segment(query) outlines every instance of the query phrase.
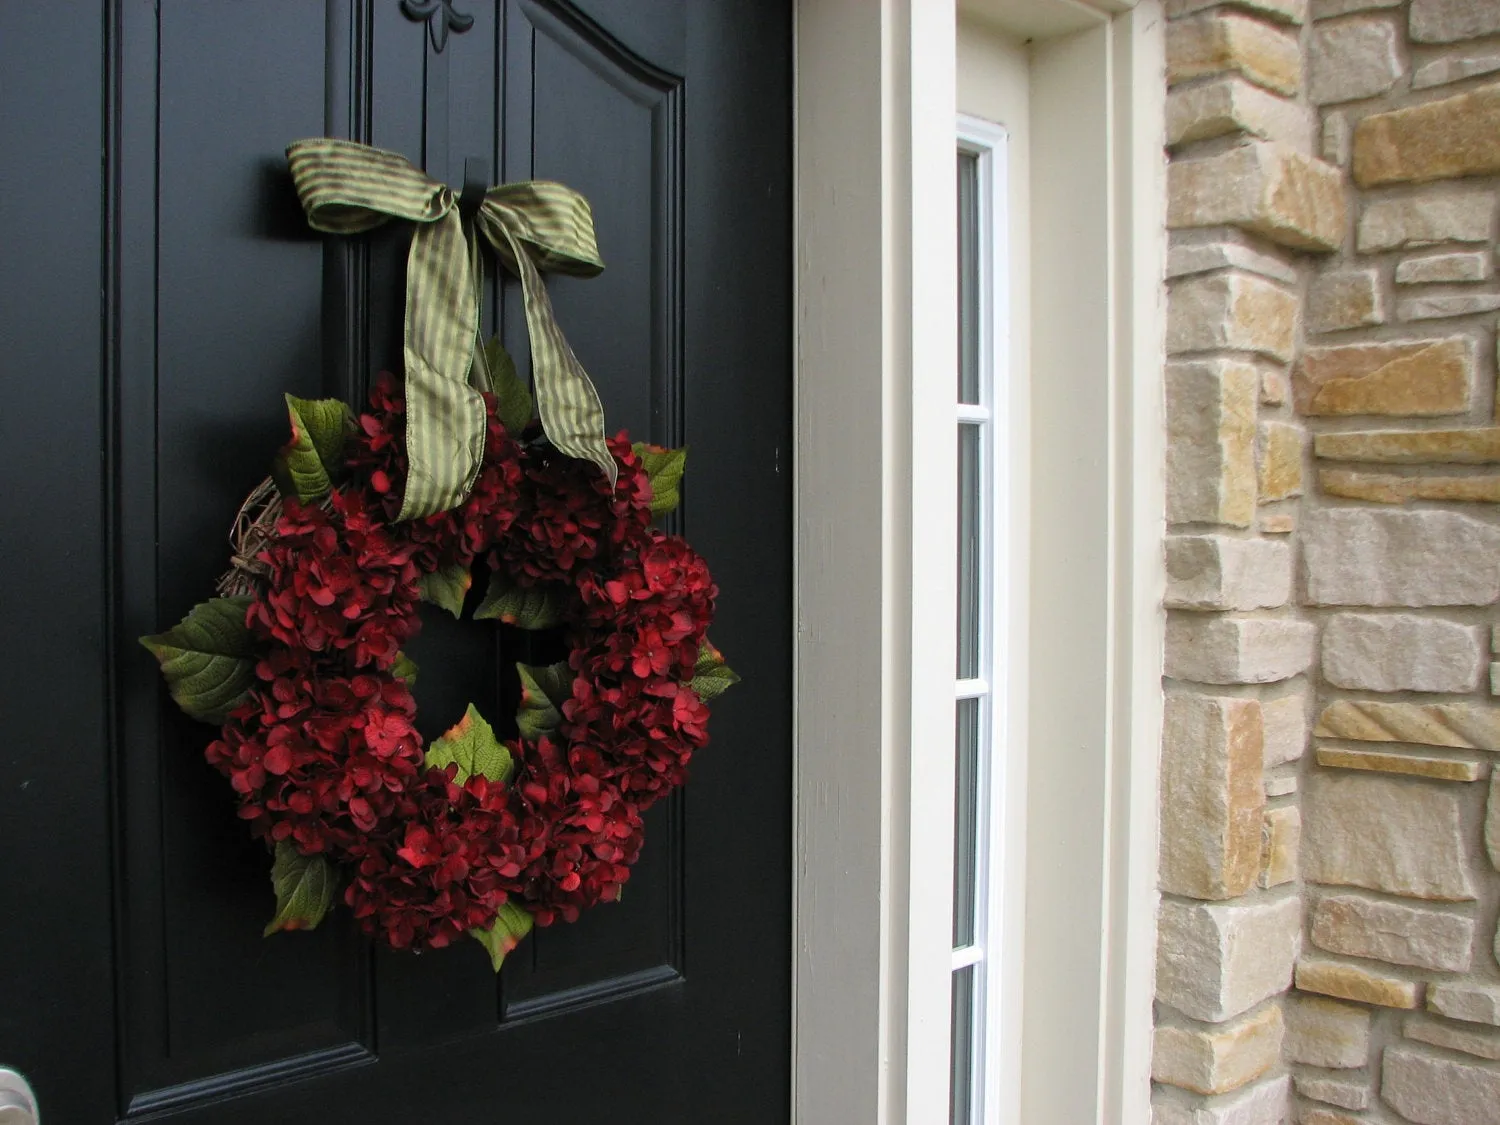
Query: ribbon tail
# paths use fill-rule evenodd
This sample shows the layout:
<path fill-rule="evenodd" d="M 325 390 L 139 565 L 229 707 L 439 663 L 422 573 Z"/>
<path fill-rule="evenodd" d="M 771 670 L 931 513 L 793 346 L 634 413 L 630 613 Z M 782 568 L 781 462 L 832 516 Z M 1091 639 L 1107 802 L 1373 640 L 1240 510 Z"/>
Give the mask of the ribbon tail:
<path fill-rule="evenodd" d="M 476 329 L 473 359 L 469 374 L 470 385 L 482 393 L 493 392 L 493 374 L 491 370 L 482 331 L 484 291 L 484 267 L 481 242 L 477 230 L 471 229 L 468 235 L 468 251 L 470 268 L 474 286 L 475 318 Z"/>
<path fill-rule="evenodd" d="M 406 419 L 407 476 L 398 520 L 418 519 L 459 506 L 467 496 L 481 467 L 486 429 L 486 410 L 480 393 L 438 372 L 410 350 L 406 354 L 407 373 L 405 387 Z"/>
<path fill-rule="evenodd" d="M 569 456 L 591 462 L 602 470 L 613 488 L 617 480 L 618 467 L 606 444 L 603 406 L 593 384 L 559 328 L 540 272 L 527 252 L 508 227 L 502 227 L 521 282 L 531 348 L 532 367 L 539 417 L 544 433 L 558 450 Z"/>
<path fill-rule="evenodd" d="M 478 331 L 478 306 L 469 272 L 468 249 L 457 213 L 450 212 L 436 222 L 419 226 L 413 235 L 408 261 L 407 304 L 405 322 L 407 478 L 399 520 L 421 518 L 462 504 L 478 474 L 484 452 L 486 412 L 482 394 L 467 383 Z"/>

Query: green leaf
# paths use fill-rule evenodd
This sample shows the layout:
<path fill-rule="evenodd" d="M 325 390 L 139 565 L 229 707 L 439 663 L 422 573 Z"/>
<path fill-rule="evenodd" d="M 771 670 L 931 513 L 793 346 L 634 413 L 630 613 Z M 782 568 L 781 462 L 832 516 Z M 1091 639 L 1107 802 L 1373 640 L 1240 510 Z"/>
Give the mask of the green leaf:
<path fill-rule="evenodd" d="M 637 441 L 632 448 L 641 459 L 652 485 L 653 497 L 650 510 L 654 516 L 675 510 L 680 502 L 680 484 L 684 473 L 687 448 L 673 450 L 652 446 Z"/>
<path fill-rule="evenodd" d="M 337 875 L 333 866 L 321 855 L 303 856 L 289 840 L 276 843 L 271 879 L 277 899 L 277 912 L 263 932 L 264 937 L 276 932 L 315 928 L 323 919 L 332 905 L 337 891 Z"/>
<path fill-rule="evenodd" d="M 709 702 L 740 681 L 740 677 L 730 669 L 723 660 L 722 654 L 705 639 L 701 644 L 692 679 L 689 685 L 702 701 Z"/>
<path fill-rule="evenodd" d="M 456 563 L 451 563 L 434 572 L 424 575 L 420 581 L 421 599 L 450 612 L 456 618 L 460 618 L 465 598 L 472 584 L 472 577 L 468 568 Z"/>
<path fill-rule="evenodd" d="M 412 659 L 403 652 L 398 652 L 390 670 L 394 677 L 401 680 L 410 688 L 414 687 L 417 681 L 419 671 L 418 666 Z"/>
<path fill-rule="evenodd" d="M 520 705 L 517 716 L 518 729 L 522 738 L 533 740 L 557 730 L 562 720 L 560 705 L 571 696 L 573 675 L 566 661 L 546 666 L 531 666 L 517 663 L 522 689 Z"/>
<path fill-rule="evenodd" d="M 485 355 L 489 369 L 493 392 L 496 398 L 496 415 L 510 435 L 518 438 L 533 416 L 533 400 L 527 384 L 519 377 L 514 361 L 495 336 L 485 346 Z"/>
<path fill-rule="evenodd" d="M 513 903 L 508 902 L 499 909 L 494 923 L 487 929 L 474 928 L 470 932 L 488 951 L 494 972 L 499 972 L 505 958 L 533 928 L 533 919 L 531 914 Z"/>
<path fill-rule="evenodd" d="M 273 463 L 272 474 L 283 496 L 307 502 L 319 499 L 330 491 L 333 479 L 342 467 L 342 452 L 350 420 L 347 406 L 339 399 L 307 400 L 285 395 L 291 429 L 291 439 L 278 453 Z"/>
<path fill-rule="evenodd" d="M 537 630 L 555 627 L 562 623 L 564 602 L 561 590 L 555 585 L 545 583 L 528 587 L 518 586 L 507 574 L 495 569 L 490 575 L 489 585 L 484 600 L 474 613 L 475 619 L 494 619 L 529 630 Z"/>
<path fill-rule="evenodd" d="M 428 767 L 445 768 L 450 764 L 457 764 L 456 781 L 461 785 L 476 773 L 498 783 L 508 781 L 514 770 L 511 754 L 495 737 L 493 729 L 471 703 L 463 718 L 428 747 L 425 760 Z"/>
<path fill-rule="evenodd" d="M 247 596 L 213 599 L 198 605 L 177 625 L 165 633 L 140 638 L 140 643 L 158 659 L 174 702 L 190 717 L 214 724 L 222 724 L 230 711 L 240 702 L 255 679 L 255 642 L 244 621 L 251 598 Z"/>

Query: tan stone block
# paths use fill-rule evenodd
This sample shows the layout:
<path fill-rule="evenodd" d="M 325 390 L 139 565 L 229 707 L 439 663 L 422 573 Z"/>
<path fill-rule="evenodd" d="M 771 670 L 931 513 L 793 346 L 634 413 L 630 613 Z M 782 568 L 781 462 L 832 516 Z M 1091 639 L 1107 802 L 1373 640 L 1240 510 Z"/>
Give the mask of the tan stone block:
<path fill-rule="evenodd" d="M 1311 666 L 1315 641 L 1315 628 L 1308 622 L 1280 618 L 1173 614 L 1167 624 L 1165 672 L 1171 678 L 1209 684 L 1269 683 L 1292 678 Z"/>
<path fill-rule="evenodd" d="M 1442 901 L 1461 901 L 1475 898 L 1475 885 L 1469 867 L 1469 840 L 1462 823 L 1462 790 L 1457 787 L 1371 773 L 1317 771 L 1309 778 L 1303 798 L 1304 830 L 1301 852 L 1302 875 L 1308 882 L 1360 887 L 1406 897 Z"/>
<path fill-rule="evenodd" d="M 1296 1092 L 1304 1097 L 1336 1105 L 1342 1108 L 1356 1110 L 1368 1108 L 1371 1100 L 1371 1090 L 1366 1082 L 1313 1073 L 1298 1075 L 1295 1079 Z"/>
<path fill-rule="evenodd" d="M 1425 704 L 1346 700 L 1336 700 L 1323 711 L 1314 730 L 1316 735 L 1363 741 L 1415 743 L 1464 749 L 1500 750 L 1500 707 L 1465 703 Z"/>
<path fill-rule="evenodd" d="M 1294 774 L 1284 774 L 1274 777 L 1267 777 L 1264 782 L 1263 788 L 1268 799 L 1289 796 L 1295 793 L 1298 788 L 1298 777 Z"/>
<path fill-rule="evenodd" d="M 1294 532 L 1297 527 L 1297 518 L 1294 512 L 1262 513 L 1258 521 L 1258 528 L 1262 533 L 1272 535 L 1285 535 Z"/>
<path fill-rule="evenodd" d="M 1285 605 L 1291 594 L 1292 555 L 1287 544 L 1256 538 L 1236 538 L 1219 535 L 1168 536 L 1166 543 L 1167 585 L 1164 604 L 1169 608 L 1215 611 L 1273 608 Z"/>
<path fill-rule="evenodd" d="M 1500 32 L 1500 9 L 1489 0 L 1413 0 L 1410 12 L 1410 37 L 1418 43 L 1444 43 L 1479 37 Z"/>
<path fill-rule="evenodd" d="M 1274 887 L 1293 881 L 1298 875 L 1298 853 L 1301 831 L 1300 811 L 1295 805 L 1267 810 L 1264 817 L 1262 859 L 1259 883 L 1264 888 Z"/>
<path fill-rule="evenodd" d="M 1261 374 L 1260 401 L 1262 405 L 1277 406 L 1285 404 L 1289 389 L 1289 383 L 1286 373 L 1276 368 L 1265 368 Z"/>
<path fill-rule="evenodd" d="M 1474 981 L 1435 982 L 1428 989 L 1428 1008 L 1451 1018 L 1470 1022 L 1500 1025 L 1500 986 Z"/>
<path fill-rule="evenodd" d="M 1414 90 L 1452 83 L 1468 78 L 1500 70 L 1500 54 L 1491 49 L 1447 55 L 1431 61 L 1417 68 L 1413 76 L 1411 85 Z"/>
<path fill-rule="evenodd" d="M 1308 732 L 1307 709 L 1308 693 L 1303 689 L 1282 696 L 1262 700 L 1262 713 L 1265 751 L 1264 766 L 1268 768 L 1301 758 L 1305 752 Z"/>
<path fill-rule="evenodd" d="M 1326 620 L 1321 645 L 1323 677 L 1335 687 L 1388 692 L 1407 690 L 1431 692 L 1471 692 L 1479 685 L 1486 661 L 1479 632 L 1475 627 L 1437 618 L 1401 613 L 1340 613 Z"/>
<path fill-rule="evenodd" d="M 1336 168 L 1279 143 L 1255 142 L 1199 159 L 1172 161 L 1168 171 L 1168 229 L 1235 226 L 1296 250 L 1335 250 L 1344 242 L 1346 214 L 1342 177 Z"/>
<path fill-rule="evenodd" d="M 1295 974 L 1296 987 L 1300 990 L 1380 1006 L 1401 1009 L 1412 1009 L 1419 1006 L 1421 999 L 1421 983 L 1374 972 L 1355 964 L 1319 959 L 1304 959 L 1298 962 Z"/>
<path fill-rule="evenodd" d="M 1457 430 L 1441 429 L 1418 431 L 1354 431 L 1316 435 L 1314 442 L 1314 454 L 1322 459 L 1402 464 L 1447 463 L 1452 464 L 1477 464 L 1500 463 L 1500 427 L 1477 427 Z"/>
<path fill-rule="evenodd" d="M 1368 1010 L 1318 996 L 1293 994 L 1287 998 L 1284 1017 L 1286 1024 L 1285 1044 L 1288 1061 L 1307 1065 L 1335 1069 L 1350 1069 L 1364 1066 L 1369 1058 L 1371 1014 Z"/>
<path fill-rule="evenodd" d="M 1376 272 L 1371 269 L 1332 272 L 1315 277 L 1309 288 L 1307 306 L 1307 329 L 1315 333 L 1331 332 L 1383 323 L 1386 319 L 1383 295 L 1379 286 Z"/>
<path fill-rule="evenodd" d="M 1307 0 L 1168 0 L 1166 7 L 1168 19 L 1175 19 L 1223 4 L 1285 23 L 1300 24 L 1305 21 L 1307 14 Z"/>
<path fill-rule="evenodd" d="M 1468 1063 L 1403 1046 L 1392 1045 L 1385 1050 L 1381 1072 L 1381 1098 L 1405 1118 L 1419 1125 L 1500 1125 L 1500 1070 L 1484 1064 Z"/>
<path fill-rule="evenodd" d="M 1466 476 L 1402 476 L 1348 470 L 1324 469 L 1319 472 L 1320 487 L 1328 495 L 1380 503 L 1399 504 L 1414 500 L 1500 503 L 1500 473 L 1488 473 Z"/>
<path fill-rule="evenodd" d="M 1207 1095 L 1222 1094 L 1240 1088 L 1266 1072 L 1279 1061 L 1284 1031 L 1283 1015 L 1279 1007 L 1271 1005 L 1248 1017 L 1227 1026 L 1207 1027 L 1160 1026 L 1156 1029 L 1153 1040 L 1152 1079 Z"/>
<path fill-rule="evenodd" d="M 1290 1078 L 1282 1075 L 1251 1084 L 1229 1094 L 1205 1099 L 1169 1085 L 1155 1084 L 1151 1093 L 1152 1125 L 1284 1125 L 1290 1110 Z"/>
<path fill-rule="evenodd" d="M 1500 871 L 1500 772 L 1494 772 L 1491 776 L 1483 832 L 1485 847 L 1492 866 Z"/>
<path fill-rule="evenodd" d="M 1430 193 L 1375 200 L 1365 205 L 1358 224 L 1357 247 L 1363 253 L 1452 242 L 1483 243 L 1490 241 L 1495 209 L 1495 195 L 1487 190 L 1470 190 Z"/>
<path fill-rule="evenodd" d="M 1492 1060 L 1500 1060 L 1500 1031 L 1486 1028 L 1467 1027 L 1450 1024 L 1425 1015 L 1414 1014 L 1407 1017 L 1403 1025 L 1403 1033 L 1406 1038 Z"/>
<path fill-rule="evenodd" d="M 1362 18 L 1334 23 L 1318 23 L 1313 32 L 1309 51 L 1308 85 L 1309 99 L 1316 105 L 1363 99 L 1384 93 L 1393 87 L 1403 72 L 1396 29 L 1390 20 L 1382 18 Z"/>
<path fill-rule="evenodd" d="M 1265 503 L 1302 495 L 1303 491 L 1303 454 L 1305 443 L 1305 433 L 1299 426 L 1278 422 L 1267 422 L 1260 425 L 1258 489 L 1260 502 Z"/>
<path fill-rule="evenodd" d="M 1242 134 L 1285 143 L 1300 151 L 1310 151 L 1312 131 L 1311 117 L 1304 107 L 1268 92 L 1238 76 L 1226 76 L 1203 84 L 1174 89 L 1168 95 L 1166 109 L 1168 146 L 1173 147 L 1221 136 Z"/>
<path fill-rule="evenodd" d="M 1478 763 L 1460 759 L 1405 753 L 1395 754 L 1336 747 L 1320 746 L 1315 751 L 1316 763 L 1326 767 L 1398 774 L 1438 780 L 1472 782 L 1480 779 L 1481 771 Z"/>
<path fill-rule="evenodd" d="M 1491 695 L 1500 695 L 1500 662 L 1491 662 L 1489 668 L 1489 682 Z"/>
<path fill-rule="evenodd" d="M 1184 230 L 1172 235 L 1167 264 L 1167 277 L 1171 279 L 1230 268 L 1242 270 L 1294 286 L 1299 278 L 1298 270 L 1287 259 L 1285 253 L 1256 236 L 1233 229 Z"/>
<path fill-rule="evenodd" d="M 1466 316 L 1493 311 L 1500 308 L 1500 294 L 1465 293 L 1461 294 L 1440 294 L 1403 299 L 1397 302 L 1397 319 L 1410 322 Z"/>
<path fill-rule="evenodd" d="M 1165 702 L 1161 766 L 1160 831 L 1160 887 L 1165 891 L 1203 899 L 1228 899 L 1244 893 L 1254 884 L 1260 867 L 1261 823 L 1265 800 L 1262 784 L 1263 731 L 1259 701 L 1174 693 Z"/>
<path fill-rule="evenodd" d="M 1368 508 L 1342 508 L 1311 511 L 1303 523 L 1301 568 L 1306 605 L 1416 607 L 1450 605 L 1488 605 L 1500 598 L 1500 528 L 1457 513 L 1433 510 L 1409 511 Z"/>
<path fill-rule="evenodd" d="M 1491 276 L 1492 264 L 1489 255 L 1479 252 L 1456 252 L 1405 258 L 1398 264 L 1395 273 L 1395 282 L 1399 285 L 1472 282 L 1486 280 Z"/>
<path fill-rule="evenodd" d="M 1168 521 L 1175 523 L 1199 522 L 1248 527 L 1254 518 L 1256 499 L 1254 448 L 1258 375 L 1254 366 L 1225 359 L 1169 364 L 1166 370 L 1166 400 L 1168 435 L 1166 481 Z"/>
<path fill-rule="evenodd" d="M 1196 276 L 1174 282 L 1170 287 L 1167 322 L 1167 350 L 1169 354 L 1216 350 L 1254 351 L 1285 362 L 1293 356 L 1298 305 L 1295 295 L 1277 285 L 1250 274 L 1228 271 L 1216 274 Z"/>
<path fill-rule="evenodd" d="M 1471 405 L 1477 358 L 1476 341 L 1464 335 L 1437 339 L 1388 341 L 1307 348 L 1294 371 L 1293 388 L 1299 411 L 1311 415 L 1391 414 L 1425 416 L 1464 413 Z"/>
<path fill-rule="evenodd" d="M 1379 901 L 1355 895 L 1327 895 L 1318 900 L 1312 911 L 1310 933 L 1312 944 L 1328 952 L 1441 971 L 1466 972 L 1470 969 L 1475 926 L 1472 918 L 1452 912 Z"/>
<path fill-rule="evenodd" d="M 1420 182 L 1500 172 L 1500 84 L 1482 87 L 1450 98 L 1366 117 L 1355 127 L 1352 155 L 1354 176 L 1359 186 L 1368 187 L 1394 183 Z"/>
<path fill-rule="evenodd" d="M 1250 17 L 1230 12 L 1213 12 L 1169 24 L 1166 34 L 1166 56 L 1169 87 L 1194 78 L 1224 73 L 1238 73 L 1257 84 L 1284 94 L 1295 95 L 1301 89 L 1302 59 L 1297 38 Z"/>
<path fill-rule="evenodd" d="M 1297 1120 L 1298 1125 L 1368 1125 L 1368 1120 L 1345 1113 L 1320 1107 L 1305 1107 L 1299 1112 Z"/>
<path fill-rule="evenodd" d="M 1323 159 L 1330 164 L 1341 168 L 1347 166 L 1350 156 L 1350 149 L 1352 138 L 1352 129 L 1345 114 L 1338 112 L 1329 112 L 1323 116 L 1321 135 L 1321 154 Z"/>
<path fill-rule="evenodd" d="M 1289 988 L 1302 937 L 1301 902 L 1293 893 L 1280 898 L 1224 903 L 1185 902 L 1164 898 L 1159 907 L 1155 982 L 1157 999 L 1195 1019 L 1222 1022 Z"/>
<path fill-rule="evenodd" d="M 1311 15 L 1314 20 L 1323 20 L 1360 11 L 1384 9 L 1401 7 L 1408 0 L 1312 0 Z"/>

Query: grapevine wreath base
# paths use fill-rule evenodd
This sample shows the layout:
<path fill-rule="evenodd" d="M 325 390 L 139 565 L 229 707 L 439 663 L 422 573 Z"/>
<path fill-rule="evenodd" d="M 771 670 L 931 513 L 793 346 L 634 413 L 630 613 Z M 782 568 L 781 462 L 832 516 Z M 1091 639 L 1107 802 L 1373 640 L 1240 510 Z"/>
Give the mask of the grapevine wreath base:
<path fill-rule="evenodd" d="M 236 527 L 234 564 L 220 591 L 169 632 L 142 640 L 160 660 L 173 698 L 190 716 L 223 725 L 205 754 L 237 793 L 239 817 L 274 850 L 272 878 L 279 909 L 265 932 L 315 927 L 340 893 L 366 931 L 394 948 L 436 948 L 470 933 L 484 943 L 496 967 L 533 925 L 575 920 L 584 908 L 617 899 L 643 847 L 642 812 L 683 782 L 692 752 L 706 744 L 707 702 L 737 679 L 706 639 L 717 592 L 705 563 L 684 540 L 652 526 L 653 516 L 675 508 L 685 452 L 630 445 L 623 434 L 608 443 L 619 470 L 615 486 L 592 464 L 558 454 L 533 420 L 530 394 L 493 343 L 490 366 L 505 373 L 486 401 L 487 427 L 483 460 L 465 503 L 430 517 L 397 521 L 406 469 L 402 387 L 382 374 L 357 420 L 341 402 L 288 399 L 293 439 L 279 452 L 270 485 L 251 495 Z M 568 659 L 548 666 L 518 665 L 522 690 L 515 737 L 501 741 L 472 704 L 458 724 L 423 750 L 411 688 L 417 669 L 400 649 L 420 629 L 419 602 L 430 601 L 459 617 L 476 563 L 488 566 L 489 589 L 473 616 L 530 629 L 560 629 Z"/>

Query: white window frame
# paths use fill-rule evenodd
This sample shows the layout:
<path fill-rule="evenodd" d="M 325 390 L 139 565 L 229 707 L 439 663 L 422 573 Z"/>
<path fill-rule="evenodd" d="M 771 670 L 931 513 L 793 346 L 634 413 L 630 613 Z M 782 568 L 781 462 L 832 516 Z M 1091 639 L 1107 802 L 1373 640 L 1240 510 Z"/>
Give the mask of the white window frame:
<path fill-rule="evenodd" d="M 953 801 L 954 479 L 955 266 L 953 153 L 955 12 L 951 0 L 796 0 L 795 683 L 792 1120 L 797 1125 L 943 1123 L 948 1106 Z M 1162 614 L 1162 267 L 1165 250 L 1162 0 L 1001 0 L 998 9 L 1053 21 L 1030 38 L 1031 240 L 1049 252 L 1030 255 L 1029 384 L 1014 419 L 1025 459 L 1013 485 L 1018 556 L 1031 576 L 1013 619 L 1019 681 L 1036 762 L 1012 761 L 1005 816 L 1025 844 L 1008 858 L 1006 937 L 1021 943 L 1004 968 L 1024 997 L 999 1031 L 1001 1059 L 1015 1078 L 1002 1121 L 1147 1125 L 1149 1109 Z"/>
<path fill-rule="evenodd" d="M 1015 447 L 1011 407 L 1009 319 L 1010 300 L 1008 132 L 1002 125 L 967 114 L 957 115 L 956 149 L 977 158 L 977 216 L 976 231 L 978 404 L 956 404 L 956 421 L 980 426 L 981 475 L 985 480 L 980 513 L 978 678 L 956 680 L 956 701 L 979 699 L 975 880 L 975 932 L 972 944 L 952 951 L 952 972 L 973 966 L 975 981 L 971 1063 L 973 1120 L 990 1125 L 1001 1124 L 1006 1069 L 998 1057 L 1003 1014 L 1020 1000 L 1007 994 L 1004 964 L 1020 951 L 1006 948 L 1006 855 L 1017 842 L 1007 836 L 1005 818 L 1008 764 L 1021 749 L 1010 744 L 1011 656 L 1012 557 L 1011 457 Z"/>

